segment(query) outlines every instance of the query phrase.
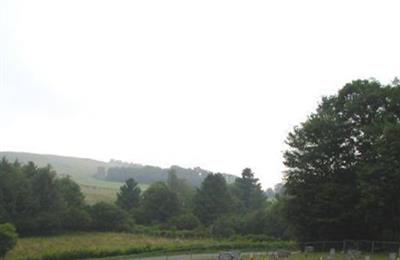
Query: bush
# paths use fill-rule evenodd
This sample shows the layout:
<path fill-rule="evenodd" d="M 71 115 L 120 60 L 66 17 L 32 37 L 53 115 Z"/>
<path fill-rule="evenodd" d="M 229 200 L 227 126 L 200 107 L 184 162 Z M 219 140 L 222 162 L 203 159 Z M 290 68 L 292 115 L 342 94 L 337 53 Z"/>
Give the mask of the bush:
<path fill-rule="evenodd" d="M 235 235 L 235 219 L 232 217 L 224 216 L 219 218 L 218 218 L 211 227 L 211 233 L 213 236 L 226 238 Z"/>
<path fill-rule="evenodd" d="M 8 223 L 4 224 L 0 224 L 0 257 L 4 257 L 8 251 L 12 249 L 15 245 L 17 241 L 17 235 L 16 230 L 14 226 Z"/>
<path fill-rule="evenodd" d="M 92 221 L 90 214 L 84 209 L 78 208 L 72 208 L 67 211 L 63 223 L 65 229 L 70 230 L 85 230 L 89 229 Z"/>
<path fill-rule="evenodd" d="M 170 223 L 178 229 L 181 230 L 192 230 L 197 228 L 200 226 L 200 222 L 198 218 L 192 214 L 191 213 L 187 213 L 187 214 L 180 215 L 175 217 L 171 219 Z"/>
<path fill-rule="evenodd" d="M 100 202 L 95 204 L 90 208 L 90 212 L 92 220 L 92 228 L 96 230 L 103 231 L 131 231 L 134 225 L 133 219 L 130 218 L 129 214 L 125 211 L 112 204 L 107 203 L 103 202 Z"/>

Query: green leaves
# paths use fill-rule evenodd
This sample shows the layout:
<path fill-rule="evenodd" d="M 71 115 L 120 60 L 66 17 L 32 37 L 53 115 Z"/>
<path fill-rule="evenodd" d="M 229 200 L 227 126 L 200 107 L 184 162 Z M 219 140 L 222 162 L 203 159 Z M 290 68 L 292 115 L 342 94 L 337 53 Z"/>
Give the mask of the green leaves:
<path fill-rule="evenodd" d="M 392 239 L 400 238 L 400 227 L 397 220 L 400 215 L 400 198 L 392 187 L 398 187 L 400 183 L 399 173 L 400 159 L 400 133 L 399 129 L 400 109 L 400 86 L 383 86 L 377 81 L 358 80 L 345 85 L 335 96 L 324 97 L 316 112 L 288 135 L 287 142 L 289 149 L 284 153 L 285 164 L 288 168 L 286 176 L 286 187 L 289 195 L 288 206 L 288 217 L 301 239 L 384 238 L 380 235 L 389 233 L 383 230 L 391 228 Z M 388 212 L 383 215 L 375 212 Z"/>
<path fill-rule="evenodd" d="M 8 251 L 12 249 L 16 244 L 18 236 L 16 232 L 16 230 L 14 226 L 9 223 L 5 223 L 7 224 L 0 224 L 0 257 L 4 257 Z"/>

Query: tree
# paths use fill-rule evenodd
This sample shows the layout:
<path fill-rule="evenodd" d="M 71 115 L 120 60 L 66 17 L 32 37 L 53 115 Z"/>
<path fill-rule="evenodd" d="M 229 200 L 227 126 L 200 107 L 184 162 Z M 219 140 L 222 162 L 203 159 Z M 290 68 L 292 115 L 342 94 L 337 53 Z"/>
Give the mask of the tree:
<path fill-rule="evenodd" d="M 119 208 L 113 204 L 103 202 L 99 202 L 90 207 L 90 214 L 93 221 L 92 226 L 95 230 L 100 231 L 130 231 L 133 227 L 134 223 L 127 213 L 127 212 Z"/>
<path fill-rule="evenodd" d="M 142 207 L 143 213 L 147 223 L 166 223 L 170 218 L 179 214 L 180 212 L 180 204 L 178 199 L 176 193 L 172 192 L 164 182 L 156 182 L 151 185 L 143 194 Z"/>
<path fill-rule="evenodd" d="M 192 230 L 200 226 L 200 222 L 198 218 L 194 215 L 191 213 L 186 213 L 172 218 L 170 222 L 170 223 L 178 229 L 183 230 Z"/>
<path fill-rule="evenodd" d="M 16 230 L 14 226 L 8 223 L 4 224 L 0 224 L 0 258 L 3 258 L 6 254 L 9 251 L 16 245 L 17 239 L 17 235 Z"/>
<path fill-rule="evenodd" d="M 261 185 L 258 179 L 254 177 L 254 173 L 252 172 L 250 168 L 245 168 L 242 173 L 242 177 L 236 179 L 234 185 L 234 190 L 233 188 L 234 193 L 238 198 L 240 202 L 241 206 L 241 211 L 249 211 L 256 210 L 262 208 L 264 201 L 265 203 L 266 197 L 262 190 Z"/>
<path fill-rule="evenodd" d="M 54 233 L 63 229 L 72 230 L 87 229 L 90 222 L 90 218 L 86 212 L 83 195 L 78 184 L 68 177 L 57 178 L 56 173 L 49 167 L 39 168 L 32 163 L 26 165 L 22 165 L 17 162 L 11 163 L 4 159 L 0 161 L 0 221 L 13 223 L 21 235 L 30 235 Z"/>
<path fill-rule="evenodd" d="M 189 185 L 185 179 L 179 178 L 177 176 L 175 168 L 171 167 L 168 172 L 167 185 L 169 189 L 173 192 L 175 192 L 182 208 L 189 208 L 193 199 L 193 197 L 195 193 L 195 189 L 190 185 Z"/>
<path fill-rule="evenodd" d="M 119 193 L 117 195 L 117 199 L 116 203 L 119 207 L 128 211 L 138 207 L 139 206 L 141 191 L 140 187 L 139 187 L 137 182 L 132 178 L 129 178 L 125 183 L 120 189 Z"/>
<path fill-rule="evenodd" d="M 225 214 L 232 212 L 231 203 L 232 205 L 232 199 L 230 194 L 224 177 L 220 174 L 209 174 L 205 179 L 202 184 L 200 188 L 197 192 L 194 198 L 194 213 L 200 220 L 203 224 L 208 225 L 212 224 L 217 218 Z"/>
<path fill-rule="evenodd" d="M 55 184 L 60 193 L 61 198 L 62 197 L 68 208 L 76 207 L 79 208 L 84 206 L 84 196 L 79 185 L 72 180 L 69 176 L 61 178 L 57 179 L 56 178 Z"/>
<path fill-rule="evenodd" d="M 382 239 L 390 237 L 396 240 L 400 238 L 400 225 L 398 218 L 400 211 L 400 199 L 395 190 L 400 184 L 397 164 L 400 159 L 397 146 L 399 139 L 398 130 L 400 114 L 400 86 L 383 86 L 378 81 L 359 80 L 345 85 L 336 95 L 323 98 L 316 112 L 309 116 L 307 120 L 289 134 L 287 142 L 290 148 L 284 154 L 287 169 L 285 186 L 288 197 L 286 212 L 289 220 L 300 239 L 341 239 L 345 238 Z M 383 233 L 391 227 L 389 236 Z"/>

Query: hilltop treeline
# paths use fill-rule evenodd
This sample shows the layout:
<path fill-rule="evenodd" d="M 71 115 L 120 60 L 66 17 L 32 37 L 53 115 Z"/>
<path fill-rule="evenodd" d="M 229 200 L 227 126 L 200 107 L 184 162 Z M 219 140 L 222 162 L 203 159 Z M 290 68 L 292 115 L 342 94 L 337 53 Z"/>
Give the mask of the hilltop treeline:
<path fill-rule="evenodd" d="M 103 180 L 119 182 L 124 182 L 131 178 L 135 179 L 138 183 L 145 184 L 151 184 L 158 181 L 166 181 L 168 177 L 168 171 L 173 170 L 178 177 L 184 179 L 189 184 L 196 187 L 199 187 L 208 174 L 211 174 L 211 172 L 197 167 L 192 169 L 188 168 L 184 168 L 177 166 L 172 166 L 168 169 L 154 166 L 146 166 L 136 164 L 132 165 L 119 166 L 103 167 L 98 167 L 95 177 Z M 226 174 L 222 174 L 229 183 L 233 182 L 236 176 Z"/>
<path fill-rule="evenodd" d="M 190 233 L 205 236 L 222 236 L 227 237 L 237 234 L 265 234 L 269 237 L 281 238 L 287 236 L 285 226 L 280 218 L 280 201 L 268 202 L 258 181 L 250 169 L 245 169 L 241 178 L 237 178 L 234 183 L 228 184 L 222 174 L 208 174 L 199 188 L 195 188 L 184 179 L 178 177 L 175 171 L 171 169 L 165 182 L 155 182 L 143 193 L 134 179 L 128 179 L 121 188 L 115 203 L 111 204 L 102 202 L 91 205 L 86 205 L 79 185 L 68 177 L 60 177 L 49 167 L 38 167 L 32 163 L 24 165 L 2 159 L 0 163 L 0 223 L 11 223 L 17 228 L 17 232 L 22 235 L 42 235 L 77 230 L 114 231 L 147 232 L 157 233 L 162 230 L 186 230 L 186 234 Z"/>

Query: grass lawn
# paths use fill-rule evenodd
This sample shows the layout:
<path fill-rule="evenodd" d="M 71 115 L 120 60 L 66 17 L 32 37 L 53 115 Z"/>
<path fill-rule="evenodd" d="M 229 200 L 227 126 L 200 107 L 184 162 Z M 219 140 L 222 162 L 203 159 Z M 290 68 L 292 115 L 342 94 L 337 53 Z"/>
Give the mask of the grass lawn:
<path fill-rule="evenodd" d="M 291 248 L 296 249 L 296 243 L 284 241 L 268 242 L 234 241 L 220 241 L 209 239 L 187 239 L 165 238 L 125 233 L 99 232 L 82 232 L 63 235 L 44 237 L 23 238 L 19 239 L 15 248 L 6 256 L 5 260 L 18 259 L 23 259 L 27 260 L 42 259 L 65 260 L 69 259 L 90 258 L 123 255 L 146 254 L 162 254 L 165 252 L 187 252 L 191 250 L 195 252 L 222 250 L 234 248 L 260 248 L 264 249 Z"/>

